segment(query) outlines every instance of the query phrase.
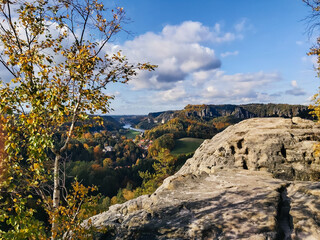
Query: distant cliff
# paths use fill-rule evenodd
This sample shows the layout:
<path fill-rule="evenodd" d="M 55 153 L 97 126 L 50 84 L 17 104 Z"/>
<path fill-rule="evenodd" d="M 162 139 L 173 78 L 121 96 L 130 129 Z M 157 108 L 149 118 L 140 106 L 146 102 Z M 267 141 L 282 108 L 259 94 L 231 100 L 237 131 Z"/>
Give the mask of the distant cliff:
<path fill-rule="evenodd" d="M 187 105 L 183 110 L 162 112 L 156 115 L 154 114 L 150 114 L 147 116 L 151 118 L 153 117 L 156 122 L 164 123 L 173 118 L 181 116 L 182 114 L 188 117 L 203 118 L 201 119 L 208 120 L 220 117 L 227 117 L 232 116 L 232 117 L 240 120 L 257 117 L 276 117 L 293 118 L 291 117 L 311 118 L 310 111 L 307 106 L 301 105 L 277 104 L 246 104 L 244 105 Z"/>
<path fill-rule="evenodd" d="M 139 128 L 150 130 L 146 132 L 146 137 L 151 138 L 158 137 L 166 133 L 174 133 L 176 138 L 183 137 L 191 137 L 210 138 L 220 131 L 231 125 L 246 119 L 258 117 L 281 117 L 285 118 L 300 117 L 306 119 L 313 119 L 307 106 L 301 105 L 277 104 L 256 104 L 234 105 L 188 105 L 182 110 L 149 113 L 147 117 L 143 118 L 136 126 Z M 177 136 L 176 132 L 177 128 L 181 130 Z"/>

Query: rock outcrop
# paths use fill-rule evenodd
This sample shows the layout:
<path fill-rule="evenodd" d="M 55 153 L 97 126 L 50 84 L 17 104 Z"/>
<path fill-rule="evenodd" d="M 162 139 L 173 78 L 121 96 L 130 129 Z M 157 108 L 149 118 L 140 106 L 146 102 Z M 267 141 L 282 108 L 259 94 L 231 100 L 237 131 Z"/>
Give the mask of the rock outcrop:
<path fill-rule="evenodd" d="M 178 173 L 183 174 L 189 172 L 195 173 L 204 171 L 209 172 L 213 169 L 226 167 L 233 167 L 251 170 L 259 170 L 271 172 L 275 177 L 290 180 L 320 180 L 320 159 L 314 155 L 314 146 L 317 141 L 320 141 L 320 127 L 311 121 L 295 117 L 291 119 L 275 118 L 259 118 L 242 121 L 241 123 L 228 127 L 226 130 L 216 135 L 210 140 L 206 140 L 199 148 L 191 159 L 190 158 Z"/>
<path fill-rule="evenodd" d="M 196 152 L 176 174 L 166 179 L 156 192 L 149 196 L 143 196 L 120 205 L 111 206 L 109 211 L 102 213 L 91 218 L 95 225 L 109 228 L 106 234 L 100 235 L 100 239 L 257 239 L 320 239 L 320 159 L 314 153 L 313 147 L 316 142 L 320 140 L 320 127 L 311 121 L 295 118 L 291 119 L 275 118 L 246 120 L 230 127 L 210 140 L 206 140 Z"/>

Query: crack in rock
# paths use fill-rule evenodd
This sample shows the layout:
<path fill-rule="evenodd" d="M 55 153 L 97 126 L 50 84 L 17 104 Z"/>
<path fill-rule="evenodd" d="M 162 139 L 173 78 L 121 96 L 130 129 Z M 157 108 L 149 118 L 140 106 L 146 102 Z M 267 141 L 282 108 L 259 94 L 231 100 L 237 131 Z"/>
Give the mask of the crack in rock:
<path fill-rule="evenodd" d="M 290 184 L 287 184 L 287 185 L 279 189 L 280 197 L 279 206 L 278 204 L 277 224 L 277 230 L 278 230 L 276 238 L 278 240 L 292 240 L 291 235 L 293 231 L 293 220 L 291 215 L 290 214 L 290 210 L 291 208 L 290 203 L 290 199 L 288 196 L 287 189 Z"/>

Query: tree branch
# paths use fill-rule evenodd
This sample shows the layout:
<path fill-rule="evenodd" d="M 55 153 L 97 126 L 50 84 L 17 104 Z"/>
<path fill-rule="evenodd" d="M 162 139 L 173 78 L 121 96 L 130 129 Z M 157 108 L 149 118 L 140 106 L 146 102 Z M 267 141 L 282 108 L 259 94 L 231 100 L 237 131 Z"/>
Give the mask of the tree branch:
<path fill-rule="evenodd" d="M 67 138 L 62 148 L 60 148 L 60 154 L 62 154 L 66 149 L 71 137 L 75 124 L 77 120 L 78 109 L 80 105 L 81 99 L 81 92 L 78 97 L 76 105 L 74 109 L 72 118 L 71 125 L 69 129 L 69 131 L 67 135 Z"/>
<path fill-rule="evenodd" d="M 0 61 L 5 68 L 16 78 L 18 77 L 8 66 L 4 60 L 3 61 L 2 57 L 0 57 Z"/>

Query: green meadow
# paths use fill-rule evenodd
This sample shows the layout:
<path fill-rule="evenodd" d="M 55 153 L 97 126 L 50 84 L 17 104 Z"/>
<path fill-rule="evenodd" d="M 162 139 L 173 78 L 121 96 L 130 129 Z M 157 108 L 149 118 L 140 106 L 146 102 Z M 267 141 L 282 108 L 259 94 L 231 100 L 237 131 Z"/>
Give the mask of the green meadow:
<path fill-rule="evenodd" d="M 178 139 L 176 140 L 174 149 L 170 152 L 175 155 L 181 154 L 184 154 L 193 153 L 202 143 L 205 139 L 193 138 L 191 138 L 187 137 L 189 138 L 184 138 Z"/>
<path fill-rule="evenodd" d="M 130 129 L 129 128 L 125 135 L 127 137 L 125 138 L 131 139 L 135 139 L 136 136 L 140 134 L 140 132 Z"/>

